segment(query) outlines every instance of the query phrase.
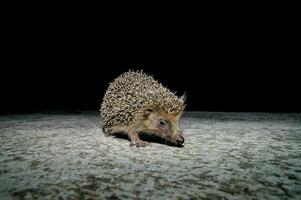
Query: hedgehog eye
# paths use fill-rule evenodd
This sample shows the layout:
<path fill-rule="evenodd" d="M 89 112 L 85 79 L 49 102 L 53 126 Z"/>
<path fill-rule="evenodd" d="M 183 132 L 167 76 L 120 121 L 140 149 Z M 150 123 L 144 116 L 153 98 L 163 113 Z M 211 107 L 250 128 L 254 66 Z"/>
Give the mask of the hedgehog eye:
<path fill-rule="evenodd" d="M 167 124 L 165 120 L 160 120 L 159 124 L 162 126 L 166 126 L 166 124 Z"/>

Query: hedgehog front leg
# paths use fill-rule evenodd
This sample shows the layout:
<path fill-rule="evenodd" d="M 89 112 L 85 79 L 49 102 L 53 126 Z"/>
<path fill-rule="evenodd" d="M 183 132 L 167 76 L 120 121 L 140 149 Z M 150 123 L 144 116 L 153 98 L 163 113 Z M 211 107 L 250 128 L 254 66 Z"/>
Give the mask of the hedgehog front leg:
<path fill-rule="evenodd" d="M 133 132 L 129 132 L 129 134 L 128 134 L 131 141 L 130 146 L 143 147 L 147 146 L 148 144 L 149 146 L 149 143 L 141 140 L 139 136 L 139 133 L 135 131 L 131 131 Z"/>

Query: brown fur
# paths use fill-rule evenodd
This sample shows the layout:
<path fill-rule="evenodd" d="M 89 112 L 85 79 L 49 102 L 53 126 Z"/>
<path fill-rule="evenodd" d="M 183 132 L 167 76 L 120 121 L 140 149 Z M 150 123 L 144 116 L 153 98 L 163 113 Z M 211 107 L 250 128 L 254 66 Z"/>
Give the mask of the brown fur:
<path fill-rule="evenodd" d="M 154 111 L 155 110 L 150 111 L 144 110 L 144 112 L 137 116 L 132 124 L 128 126 L 124 125 L 119 125 L 111 128 L 111 134 L 127 134 L 131 141 L 131 146 L 135 146 L 139 147 L 148 145 L 149 144 L 140 140 L 139 133 L 141 132 L 152 135 L 155 135 L 167 140 L 168 141 L 177 145 L 177 139 L 182 136 L 182 132 L 179 126 L 179 122 L 182 112 L 177 114 L 166 113 L 162 110 Z M 158 120 L 162 119 L 169 122 L 168 132 L 162 132 L 158 127 Z"/>
<path fill-rule="evenodd" d="M 144 146 L 148 144 L 140 140 L 139 135 L 142 132 L 155 135 L 167 140 L 175 144 L 181 144 L 184 142 L 179 125 L 179 121 L 184 108 L 185 95 L 179 98 L 172 92 L 148 75 L 141 71 L 135 72 L 130 71 L 121 75 L 112 82 L 106 92 L 101 108 L 101 116 L 104 133 L 107 135 L 111 135 L 119 133 L 127 134 L 131 141 L 131 145 L 140 146 Z"/>

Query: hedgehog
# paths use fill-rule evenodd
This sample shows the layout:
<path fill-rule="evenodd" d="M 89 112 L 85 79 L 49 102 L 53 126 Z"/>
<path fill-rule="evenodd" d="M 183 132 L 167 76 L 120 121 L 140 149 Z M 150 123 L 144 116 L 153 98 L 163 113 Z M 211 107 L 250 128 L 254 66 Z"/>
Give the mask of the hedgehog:
<path fill-rule="evenodd" d="M 184 140 L 181 129 L 179 125 L 180 118 L 185 108 L 186 93 L 179 97 L 152 77 L 154 76 L 146 74 L 143 70 L 137 71 L 130 70 L 122 74 L 110 83 L 101 104 L 100 115 L 103 131 L 106 136 L 119 135 L 119 134 L 128 136 L 130 142 L 130 146 L 144 147 L 150 144 L 150 143 L 140 139 L 140 133 L 146 134 L 150 136 L 159 137 L 167 142 L 177 146 L 183 146 Z"/>

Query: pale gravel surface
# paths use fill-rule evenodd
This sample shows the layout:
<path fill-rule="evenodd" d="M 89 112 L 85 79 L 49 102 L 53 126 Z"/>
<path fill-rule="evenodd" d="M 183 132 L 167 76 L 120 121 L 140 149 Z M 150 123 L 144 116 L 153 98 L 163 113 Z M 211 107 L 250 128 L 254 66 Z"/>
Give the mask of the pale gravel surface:
<path fill-rule="evenodd" d="M 230 113 L 214 113 L 202 112 L 186 113 L 182 121 L 186 141 L 185 147 L 180 148 L 154 143 L 149 147 L 143 148 L 130 147 L 127 140 L 105 137 L 100 127 L 98 112 L 83 112 L 81 113 L 48 113 L 0 116 L 0 199 L 107 199 L 111 198 L 122 199 L 301 199 L 301 114 Z"/>

